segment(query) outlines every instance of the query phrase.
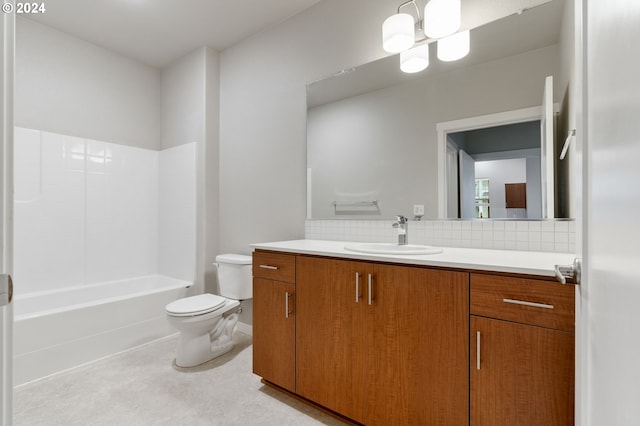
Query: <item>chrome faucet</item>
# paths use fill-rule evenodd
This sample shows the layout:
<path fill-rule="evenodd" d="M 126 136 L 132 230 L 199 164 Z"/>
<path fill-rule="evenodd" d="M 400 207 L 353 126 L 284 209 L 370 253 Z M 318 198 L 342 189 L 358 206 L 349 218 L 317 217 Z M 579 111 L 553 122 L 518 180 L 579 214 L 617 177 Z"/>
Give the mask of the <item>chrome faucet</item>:
<path fill-rule="evenodd" d="M 396 215 L 396 221 L 392 225 L 393 227 L 398 229 L 398 245 L 404 245 L 408 244 L 408 220 L 405 216 L 401 215 Z"/>

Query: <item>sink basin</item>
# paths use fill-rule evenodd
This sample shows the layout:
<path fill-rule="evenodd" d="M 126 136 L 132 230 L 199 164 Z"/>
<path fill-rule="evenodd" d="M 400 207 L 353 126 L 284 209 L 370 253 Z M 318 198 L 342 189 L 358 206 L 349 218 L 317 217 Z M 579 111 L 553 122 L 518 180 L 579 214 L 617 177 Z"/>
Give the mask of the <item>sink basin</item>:
<path fill-rule="evenodd" d="M 442 249 L 437 247 L 422 245 L 413 245 L 409 244 L 405 245 L 401 245 L 390 243 L 357 243 L 353 244 L 348 244 L 343 247 L 347 250 L 357 252 L 373 254 L 385 254 L 408 255 L 425 255 L 441 253 Z"/>

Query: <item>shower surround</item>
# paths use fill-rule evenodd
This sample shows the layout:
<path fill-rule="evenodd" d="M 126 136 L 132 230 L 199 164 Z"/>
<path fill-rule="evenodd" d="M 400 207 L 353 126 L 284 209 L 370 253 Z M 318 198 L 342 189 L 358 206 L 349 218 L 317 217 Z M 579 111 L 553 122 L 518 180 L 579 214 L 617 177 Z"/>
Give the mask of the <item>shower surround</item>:
<path fill-rule="evenodd" d="M 21 301 L 38 294 L 95 288 L 98 283 L 129 282 L 131 295 L 140 293 L 135 287 L 142 277 L 170 277 L 178 280 L 183 288 L 194 281 L 196 257 L 196 143 L 190 143 L 166 150 L 156 151 L 30 129 L 16 128 L 14 160 L 15 179 L 14 234 L 14 280 L 16 284 L 16 319 L 20 320 Z M 43 356 L 34 353 L 33 346 L 20 343 L 38 339 L 38 330 L 29 336 L 16 324 L 15 376 L 36 379 L 22 372 L 42 363 L 48 363 L 46 352 L 55 349 L 56 355 L 64 354 L 59 341 L 37 349 Z M 123 350 L 122 339 L 115 338 L 112 330 L 104 331 L 103 351 L 86 357 L 78 356 L 78 345 L 73 345 L 74 359 L 82 363 Z M 173 333 L 164 321 L 155 321 L 156 326 L 146 331 L 140 326 L 140 333 L 130 338 L 132 346 Z M 89 308 L 81 322 L 105 321 L 93 315 Z M 164 301 L 150 311 L 163 315 Z M 57 367 L 37 369 L 44 375 L 53 373 Z M 28 347 L 33 349 L 24 353 L 18 352 Z M 118 344 L 110 348 L 109 339 Z M 142 300 L 141 308 L 148 303 Z M 105 299 L 104 294 L 95 298 Z"/>

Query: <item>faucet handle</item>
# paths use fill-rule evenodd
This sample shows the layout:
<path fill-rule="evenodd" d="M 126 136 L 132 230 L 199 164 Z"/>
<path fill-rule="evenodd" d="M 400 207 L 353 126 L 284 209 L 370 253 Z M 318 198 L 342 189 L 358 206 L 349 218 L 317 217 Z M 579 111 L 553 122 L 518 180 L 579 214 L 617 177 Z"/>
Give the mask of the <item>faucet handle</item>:
<path fill-rule="evenodd" d="M 396 215 L 396 219 L 399 224 L 406 224 L 408 221 L 407 217 L 406 217 L 402 215 Z"/>

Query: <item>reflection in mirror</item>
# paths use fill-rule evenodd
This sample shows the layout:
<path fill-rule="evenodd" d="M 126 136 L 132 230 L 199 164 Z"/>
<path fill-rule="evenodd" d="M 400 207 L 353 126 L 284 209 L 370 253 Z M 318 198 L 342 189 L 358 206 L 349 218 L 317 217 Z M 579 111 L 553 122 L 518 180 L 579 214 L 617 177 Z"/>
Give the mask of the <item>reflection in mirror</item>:
<path fill-rule="evenodd" d="M 447 134 L 447 154 L 455 157 L 447 163 L 448 187 L 459 188 L 458 192 L 452 191 L 447 201 L 448 217 L 473 218 L 503 218 L 521 219 L 542 217 L 542 207 L 540 153 L 540 120 L 450 133 Z"/>
<path fill-rule="evenodd" d="M 390 219 L 397 214 L 411 215 L 414 205 L 425 205 L 425 218 L 460 217 L 460 206 L 447 206 L 447 195 L 441 195 L 440 182 L 446 181 L 445 165 L 449 156 L 439 152 L 437 124 L 516 110 L 540 109 L 546 76 L 554 75 L 555 103 L 561 105 L 566 94 L 570 70 L 561 57 L 562 36 L 572 31 L 561 31 L 565 0 L 554 0 L 518 15 L 510 16 L 472 30 L 471 53 L 461 61 L 450 63 L 435 61 L 422 73 L 407 75 L 398 70 L 397 55 L 337 73 L 333 76 L 308 85 L 307 136 L 308 198 L 308 217 L 313 219 L 348 218 Z M 524 213 L 506 207 L 505 183 L 526 183 L 527 217 L 544 217 L 537 202 L 536 184 L 518 177 L 516 182 L 502 182 L 500 190 L 490 188 L 490 217 L 520 217 Z M 535 148 L 514 143 L 512 138 L 508 151 L 522 151 L 527 165 L 536 157 Z M 487 154 L 480 152 L 470 152 L 484 161 L 495 161 L 513 154 Z M 473 216 L 476 218 L 474 174 L 472 192 Z M 540 122 L 528 124 L 538 129 L 538 148 L 540 144 Z M 480 133 L 464 135 L 472 140 L 484 136 Z M 528 166 L 521 174 L 532 174 Z"/>

